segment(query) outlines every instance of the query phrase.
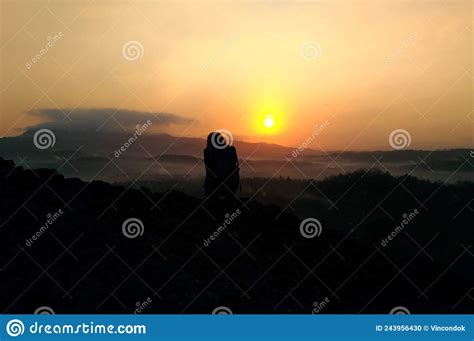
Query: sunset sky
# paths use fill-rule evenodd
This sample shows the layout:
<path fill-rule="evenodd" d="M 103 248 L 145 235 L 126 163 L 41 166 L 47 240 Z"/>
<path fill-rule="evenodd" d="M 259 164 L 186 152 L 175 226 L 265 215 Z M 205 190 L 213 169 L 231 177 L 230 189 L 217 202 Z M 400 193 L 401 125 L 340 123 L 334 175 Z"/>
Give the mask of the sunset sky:
<path fill-rule="evenodd" d="M 391 149 L 387 138 L 394 129 L 406 129 L 411 135 L 411 148 L 425 149 L 461 147 L 469 148 L 473 146 L 472 102 L 473 60 L 472 1 L 273 1 L 93 1 L 1 1 L 1 71 L 0 137 L 19 135 L 23 129 L 41 123 L 45 118 L 34 113 L 41 109 L 60 109 L 65 113 L 91 108 L 117 108 L 143 112 L 166 112 L 179 118 L 166 125 L 153 126 L 153 132 L 165 132 L 176 135 L 205 137 L 210 130 L 223 129 L 231 131 L 235 139 L 269 142 L 298 147 L 320 124 L 329 123 L 310 147 L 328 150 L 362 150 Z M 129 42 L 140 50 L 138 59 L 123 47 Z M 48 36 L 54 43 L 36 62 L 31 61 L 48 44 Z M 71 115 L 69 125 L 82 121 L 75 115 Z"/>

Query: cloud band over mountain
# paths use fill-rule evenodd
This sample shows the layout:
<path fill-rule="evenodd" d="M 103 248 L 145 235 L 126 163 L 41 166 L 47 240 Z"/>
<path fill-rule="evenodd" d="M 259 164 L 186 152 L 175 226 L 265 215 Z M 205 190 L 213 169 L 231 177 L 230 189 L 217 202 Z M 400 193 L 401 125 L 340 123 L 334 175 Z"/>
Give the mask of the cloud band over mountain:
<path fill-rule="evenodd" d="M 149 120 L 153 123 L 153 127 L 164 127 L 172 125 L 183 125 L 190 124 L 194 120 L 187 117 L 171 113 L 138 111 L 118 108 L 82 108 L 72 109 L 64 108 L 60 109 L 52 108 L 41 108 L 27 112 L 28 115 L 35 116 L 45 120 L 37 125 L 25 127 L 24 130 L 28 130 L 46 128 L 54 130 L 83 131 L 94 131 L 121 132 L 134 130 L 137 125 L 141 125 Z"/>

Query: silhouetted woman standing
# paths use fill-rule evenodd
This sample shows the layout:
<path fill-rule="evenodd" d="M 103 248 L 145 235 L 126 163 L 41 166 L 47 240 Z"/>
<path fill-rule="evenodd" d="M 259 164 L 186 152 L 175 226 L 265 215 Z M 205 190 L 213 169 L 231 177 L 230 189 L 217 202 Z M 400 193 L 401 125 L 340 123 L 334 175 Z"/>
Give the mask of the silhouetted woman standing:
<path fill-rule="evenodd" d="M 207 145 L 204 151 L 204 160 L 206 171 L 206 175 L 204 184 L 204 188 L 206 195 L 216 198 L 223 197 L 232 197 L 232 194 L 236 192 L 240 184 L 238 156 L 235 148 L 229 145 L 229 143 L 220 132 L 211 132 L 207 138 Z"/>

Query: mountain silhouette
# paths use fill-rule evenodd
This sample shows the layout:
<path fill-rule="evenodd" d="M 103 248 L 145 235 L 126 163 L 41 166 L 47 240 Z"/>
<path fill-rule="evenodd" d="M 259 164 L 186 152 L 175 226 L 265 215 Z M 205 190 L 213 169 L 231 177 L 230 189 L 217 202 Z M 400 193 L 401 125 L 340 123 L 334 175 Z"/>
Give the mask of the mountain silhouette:
<path fill-rule="evenodd" d="M 109 182 L 125 182 L 131 179 L 170 181 L 170 176 L 203 179 L 205 168 L 201 165 L 206 139 L 195 137 L 178 137 L 165 134 L 142 134 L 137 140 L 131 139 L 133 133 L 121 131 L 72 130 L 62 130 L 58 128 L 54 131 L 54 145 L 49 148 L 39 150 L 34 143 L 34 136 L 37 130 L 31 129 L 18 136 L 0 138 L 0 157 L 14 160 L 29 168 L 55 168 L 68 177 L 77 177 L 85 181 L 98 180 Z M 433 180 L 442 180 L 447 179 L 451 182 L 472 179 L 473 169 L 470 163 L 471 151 L 467 149 L 435 150 L 431 151 L 413 150 L 402 150 L 359 152 L 323 152 L 308 148 L 290 147 L 265 143 L 251 143 L 234 139 L 233 143 L 241 160 L 241 177 L 272 177 L 277 173 L 282 176 L 303 179 L 320 179 L 343 172 L 351 172 L 363 168 L 371 168 L 375 165 L 396 175 L 411 173 L 417 177 Z"/>
<path fill-rule="evenodd" d="M 133 134 L 133 132 L 100 131 L 96 132 L 93 128 L 89 131 L 63 130 L 54 129 L 55 141 L 55 148 L 42 151 L 42 160 L 49 156 L 51 158 L 60 153 L 71 156 L 78 148 L 82 148 L 75 156 L 92 155 L 113 156 L 115 151 L 128 141 Z M 202 151 L 206 144 L 206 139 L 197 137 L 173 136 L 165 133 L 151 134 L 146 133 L 140 136 L 139 140 L 128 147 L 124 155 L 128 157 L 148 157 L 152 155 L 168 154 L 183 155 L 202 157 Z M 4 158 L 22 156 L 27 156 L 34 160 L 38 150 L 33 143 L 33 136 L 37 130 L 28 130 L 18 136 L 0 138 L 0 153 Z M 283 158 L 291 155 L 295 148 L 261 142 L 253 143 L 242 141 L 235 139 L 233 143 L 243 157 L 266 158 Z M 321 153 L 307 147 L 301 155 L 321 155 Z"/>
<path fill-rule="evenodd" d="M 228 307 L 234 313 L 388 313 L 395 307 L 404 306 L 412 313 L 469 313 L 472 308 L 473 262 L 472 198 L 474 193 L 474 184 L 468 182 L 449 185 L 420 180 L 413 177 L 395 177 L 379 171 L 361 171 L 332 177 L 313 184 L 328 200 L 312 202 L 313 218 L 321 224 L 317 234 L 301 229 L 301 220 L 290 211 L 244 198 L 228 201 L 210 201 L 189 196 L 177 191 L 155 193 L 145 188 L 116 186 L 100 181 L 85 182 L 75 178 L 66 178 L 53 169 L 26 169 L 0 157 L 0 229 L 1 311 L 5 313 L 32 313 L 39 307 L 46 306 L 58 313 L 210 313 L 217 307 Z M 409 223 L 397 230 L 403 219 L 409 219 Z"/>

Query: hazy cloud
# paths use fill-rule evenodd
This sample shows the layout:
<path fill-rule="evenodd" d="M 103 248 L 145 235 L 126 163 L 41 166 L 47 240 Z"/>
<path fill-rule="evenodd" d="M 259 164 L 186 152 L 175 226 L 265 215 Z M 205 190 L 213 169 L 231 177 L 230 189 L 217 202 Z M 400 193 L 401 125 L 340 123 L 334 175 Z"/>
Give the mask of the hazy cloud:
<path fill-rule="evenodd" d="M 122 132 L 132 130 L 138 125 L 142 125 L 149 120 L 153 123 L 153 127 L 163 127 L 171 125 L 181 125 L 190 124 L 193 120 L 187 117 L 181 116 L 176 114 L 159 112 L 148 112 L 114 108 L 68 109 L 39 108 L 28 112 L 29 115 L 39 117 L 46 121 L 26 128 L 24 130 L 46 128 L 57 130 L 70 130 L 75 131 L 79 130 L 92 131 Z"/>

